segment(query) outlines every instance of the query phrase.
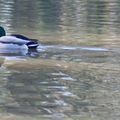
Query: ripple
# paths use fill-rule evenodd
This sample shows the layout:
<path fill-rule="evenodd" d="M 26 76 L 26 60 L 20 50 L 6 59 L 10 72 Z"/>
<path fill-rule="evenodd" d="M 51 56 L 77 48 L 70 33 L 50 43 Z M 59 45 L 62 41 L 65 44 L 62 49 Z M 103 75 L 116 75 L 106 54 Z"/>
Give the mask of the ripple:
<path fill-rule="evenodd" d="M 39 51 L 39 49 L 44 51 L 47 50 L 51 49 L 56 50 L 54 49 L 58 50 L 56 49 L 65 50 L 82 50 L 95 51 L 100 51 L 103 52 L 101 51 L 105 52 L 110 51 L 110 50 L 106 48 L 94 47 L 87 47 L 75 46 L 71 46 L 57 45 L 47 45 L 49 46 L 45 45 L 47 46 L 41 45 L 43 46 L 39 46 L 38 49 Z"/>
<path fill-rule="evenodd" d="M 76 80 L 70 77 L 62 77 L 59 79 L 69 81 L 74 81 Z"/>

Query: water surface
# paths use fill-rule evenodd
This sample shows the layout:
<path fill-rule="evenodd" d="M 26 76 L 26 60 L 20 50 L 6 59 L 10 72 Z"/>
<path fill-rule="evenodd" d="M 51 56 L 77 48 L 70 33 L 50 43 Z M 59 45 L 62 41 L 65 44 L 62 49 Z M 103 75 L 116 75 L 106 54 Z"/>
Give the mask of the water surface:
<path fill-rule="evenodd" d="M 39 40 L 40 45 L 36 51 L 26 51 L 20 49 L 16 50 L 11 47 L 10 49 L 4 49 L 0 46 L 0 116 L 1 120 L 13 119 L 17 120 L 21 119 L 42 120 L 80 120 L 78 119 L 87 120 L 111 120 L 120 118 L 120 73 L 120 51 L 120 39 L 119 41 L 120 27 L 120 2 L 117 0 L 92 0 L 88 1 L 78 0 L 30 0 L 22 0 L 18 1 L 12 0 L 11 1 L 5 0 L 0 0 L 0 24 L 5 27 L 7 34 L 19 33 Z"/>

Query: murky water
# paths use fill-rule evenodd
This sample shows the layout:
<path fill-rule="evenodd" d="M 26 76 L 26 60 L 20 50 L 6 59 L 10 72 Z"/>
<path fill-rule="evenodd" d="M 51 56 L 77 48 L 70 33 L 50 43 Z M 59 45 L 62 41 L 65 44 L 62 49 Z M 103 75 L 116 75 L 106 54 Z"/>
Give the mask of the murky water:
<path fill-rule="evenodd" d="M 0 24 L 5 27 L 7 34 L 16 33 L 22 34 L 39 40 L 40 45 L 36 51 L 28 51 L 21 49 L 14 49 L 13 47 L 5 49 L 2 45 L 0 48 L 0 120 L 24 120 L 28 119 L 33 120 L 102 120 L 119 120 L 120 116 L 120 38 L 120 2 L 116 0 L 65 0 L 0 0 Z"/>

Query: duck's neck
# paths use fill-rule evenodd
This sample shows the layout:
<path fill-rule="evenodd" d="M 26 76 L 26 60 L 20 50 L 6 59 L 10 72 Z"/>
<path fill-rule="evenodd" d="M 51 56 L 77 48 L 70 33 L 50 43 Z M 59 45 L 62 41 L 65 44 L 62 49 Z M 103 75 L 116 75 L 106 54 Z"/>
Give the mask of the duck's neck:
<path fill-rule="evenodd" d="M 3 27 L 0 27 L 0 37 L 7 35 L 6 34 L 6 33 Z"/>

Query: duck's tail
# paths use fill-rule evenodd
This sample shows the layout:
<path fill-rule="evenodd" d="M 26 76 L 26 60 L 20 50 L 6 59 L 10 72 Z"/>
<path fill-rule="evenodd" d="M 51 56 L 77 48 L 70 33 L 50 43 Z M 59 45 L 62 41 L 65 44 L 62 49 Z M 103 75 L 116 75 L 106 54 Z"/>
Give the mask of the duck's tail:
<path fill-rule="evenodd" d="M 32 41 L 29 42 L 25 44 L 27 45 L 29 49 L 35 49 L 39 46 L 38 42 Z"/>

